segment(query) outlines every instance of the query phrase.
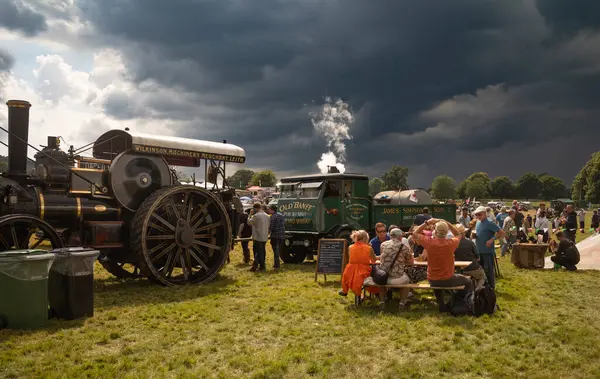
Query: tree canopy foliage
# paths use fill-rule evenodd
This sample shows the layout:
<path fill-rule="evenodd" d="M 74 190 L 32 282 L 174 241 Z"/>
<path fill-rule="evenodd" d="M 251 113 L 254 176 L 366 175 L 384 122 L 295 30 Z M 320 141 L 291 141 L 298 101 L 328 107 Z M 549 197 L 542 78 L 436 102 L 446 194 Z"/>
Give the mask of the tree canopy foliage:
<path fill-rule="evenodd" d="M 390 170 L 384 173 L 381 177 L 383 181 L 383 190 L 405 190 L 409 188 L 407 183 L 409 170 L 405 167 L 394 165 Z"/>
<path fill-rule="evenodd" d="M 475 197 L 480 198 L 493 197 L 503 199 L 514 197 L 530 199 L 539 198 L 548 200 L 568 196 L 569 192 L 563 180 L 557 177 L 544 173 L 538 175 L 532 172 L 526 173 L 515 183 L 507 176 L 500 176 L 490 180 L 489 176 L 483 172 L 478 172 L 471 175 L 460 184 L 457 189 L 457 196 L 460 198 Z"/>
<path fill-rule="evenodd" d="M 500 198 L 501 199 L 509 198 L 514 196 L 516 191 L 515 185 L 509 177 L 505 176 L 500 176 L 493 179 L 490 184 L 491 191 L 490 192 L 491 196 Z"/>
<path fill-rule="evenodd" d="M 383 185 L 384 184 L 382 180 L 378 177 L 375 177 L 369 181 L 369 192 L 371 195 L 375 195 L 380 192 L 382 191 Z"/>
<path fill-rule="evenodd" d="M 534 198 L 538 197 L 542 190 L 542 183 L 537 174 L 529 172 L 524 174 L 517 182 L 517 194 L 521 197 L 528 199 Z"/>
<path fill-rule="evenodd" d="M 579 200 L 583 199 L 595 203 L 600 203 L 600 152 L 596 152 L 576 176 L 571 189 L 571 193 L 572 199 Z"/>
<path fill-rule="evenodd" d="M 227 178 L 227 180 L 230 186 L 237 189 L 244 189 L 248 187 L 251 182 L 253 177 L 256 173 L 252 170 L 246 169 L 240 169 L 232 175 Z"/>
<path fill-rule="evenodd" d="M 489 196 L 490 190 L 490 179 L 487 173 L 481 172 L 476 172 L 463 181 L 459 186 L 457 190 L 458 196 L 462 198 L 467 197 L 473 197 L 473 195 L 469 195 L 468 192 L 469 186 L 472 182 L 476 182 L 471 189 L 471 193 L 475 192 L 480 195 L 474 196 L 481 198 Z"/>
<path fill-rule="evenodd" d="M 273 171 L 269 170 L 265 170 L 254 173 L 251 180 L 251 184 L 254 185 L 264 187 L 274 187 L 277 182 L 276 176 Z"/>
<path fill-rule="evenodd" d="M 440 199 L 452 199 L 456 197 L 456 184 L 455 180 L 450 177 L 446 175 L 440 175 L 433 180 L 432 185 L 431 193 L 433 198 Z"/>
<path fill-rule="evenodd" d="M 553 199 L 565 197 L 569 196 L 566 186 L 563 180 L 557 177 L 552 176 L 547 174 L 540 174 L 539 178 L 542 185 L 542 189 L 540 195 L 541 198 L 546 199 Z"/>

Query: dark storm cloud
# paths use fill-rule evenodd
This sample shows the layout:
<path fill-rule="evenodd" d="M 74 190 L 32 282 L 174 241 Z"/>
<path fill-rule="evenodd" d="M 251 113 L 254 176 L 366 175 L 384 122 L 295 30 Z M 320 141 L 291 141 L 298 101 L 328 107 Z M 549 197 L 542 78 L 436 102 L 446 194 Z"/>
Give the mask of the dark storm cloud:
<path fill-rule="evenodd" d="M 562 148 L 562 138 L 576 134 L 584 136 L 580 144 L 586 156 L 596 148 L 589 141 L 599 128 L 595 102 L 600 91 L 600 37 L 596 32 L 600 19 L 597 2 L 582 2 L 567 8 L 559 1 L 410 1 L 392 0 L 374 3 L 356 0 L 334 1 L 165 1 L 156 0 L 102 1 L 80 1 L 82 12 L 106 42 L 122 48 L 132 78 L 140 85 L 155 82 L 195 96 L 186 106 L 160 92 L 137 103 L 159 117 L 191 120 L 183 135 L 233 140 L 247 149 L 249 165 L 271 166 L 278 171 L 314 171 L 325 143 L 315 140 L 307 112 L 326 95 L 338 96 L 351 103 L 358 117 L 348 149 L 349 167 L 368 168 L 373 175 L 387 169 L 378 164 L 397 163 L 419 169 L 411 177 L 424 187 L 433 176 L 446 172 L 461 178 L 472 172 L 470 162 L 463 161 L 474 153 L 488 156 L 493 151 L 495 164 L 486 169 L 493 174 L 515 175 L 540 168 L 541 160 L 524 159 L 522 165 L 499 165 L 497 158 L 538 145 L 553 155 Z M 555 167 L 541 170 L 563 175 L 568 181 L 583 162 L 566 160 Z M 132 116 L 117 105 L 128 99 L 107 105 L 105 110 L 119 117 Z"/>
<path fill-rule="evenodd" d="M 31 8 L 29 3 L 27 2 L 16 0 L 0 0 L 0 27 L 19 32 L 27 36 L 33 36 L 48 29 L 47 26 L 45 17 Z"/>

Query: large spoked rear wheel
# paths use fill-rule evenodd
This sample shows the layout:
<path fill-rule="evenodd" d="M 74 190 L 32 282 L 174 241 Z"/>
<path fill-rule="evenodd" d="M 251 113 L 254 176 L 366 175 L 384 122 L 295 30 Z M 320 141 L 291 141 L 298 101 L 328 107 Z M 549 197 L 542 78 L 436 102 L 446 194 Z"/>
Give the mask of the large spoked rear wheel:
<path fill-rule="evenodd" d="M 231 227 L 227 211 L 219 198 L 209 191 L 197 187 L 176 186 L 160 189 L 144 200 L 134 217 L 132 227 L 132 250 L 139 256 L 142 272 L 151 279 L 159 281 L 163 285 L 175 285 L 207 283 L 214 279 L 225 263 L 231 246 Z"/>
<path fill-rule="evenodd" d="M 17 214 L 15 215 L 7 215 L 0 217 L 0 251 L 6 250 L 35 249 L 50 250 L 64 247 L 63 242 L 55 229 L 48 223 L 34 216 Z"/>

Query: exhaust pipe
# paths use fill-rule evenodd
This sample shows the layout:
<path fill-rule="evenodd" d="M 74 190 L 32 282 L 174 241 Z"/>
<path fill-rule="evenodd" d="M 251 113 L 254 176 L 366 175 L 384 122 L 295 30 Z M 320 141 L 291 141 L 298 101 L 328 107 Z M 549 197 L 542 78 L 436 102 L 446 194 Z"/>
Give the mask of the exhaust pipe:
<path fill-rule="evenodd" d="M 6 103 L 8 107 L 8 129 L 9 133 L 8 140 L 8 175 L 11 177 L 23 177 L 27 176 L 27 161 L 29 117 L 29 113 L 31 105 L 29 102 L 22 100 L 10 100 Z"/>

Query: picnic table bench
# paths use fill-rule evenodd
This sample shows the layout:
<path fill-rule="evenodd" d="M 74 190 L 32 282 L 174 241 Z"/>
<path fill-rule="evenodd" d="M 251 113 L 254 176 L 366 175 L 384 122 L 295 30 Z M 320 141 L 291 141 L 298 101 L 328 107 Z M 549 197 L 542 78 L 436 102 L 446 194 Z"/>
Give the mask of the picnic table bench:
<path fill-rule="evenodd" d="M 465 288 L 464 284 L 461 286 L 445 287 L 436 287 L 432 286 L 427 282 L 421 282 L 417 283 L 398 284 L 372 285 L 363 285 L 361 291 L 361 296 L 357 296 L 355 293 L 355 305 L 359 306 L 362 302 L 362 298 L 366 297 L 366 287 L 374 287 L 386 289 L 400 289 L 404 288 L 417 289 L 422 289 L 438 291 L 448 291 L 452 292 L 457 290 L 461 290 Z M 470 261 L 455 261 L 455 268 L 464 268 L 468 266 L 473 263 Z M 427 266 L 427 261 L 414 261 L 413 266 Z M 374 263 L 379 265 L 379 260 Z M 450 298 L 453 299 L 453 296 Z"/>
<path fill-rule="evenodd" d="M 424 289 L 438 291 L 448 291 L 452 293 L 458 290 L 462 290 L 466 287 L 463 285 L 459 286 L 445 287 L 440 287 L 432 286 L 426 282 L 421 282 L 417 283 L 397 284 L 375 285 L 362 285 L 362 297 L 355 295 L 355 305 L 358 306 L 362 304 L 362 300 L 366 295 L 366 287 L 374 287 L 386 289 L 400 289 L 404 288 L 415 289 Z M 455 296 L 451 296 L 451 304 L 454 297 Z"/>

